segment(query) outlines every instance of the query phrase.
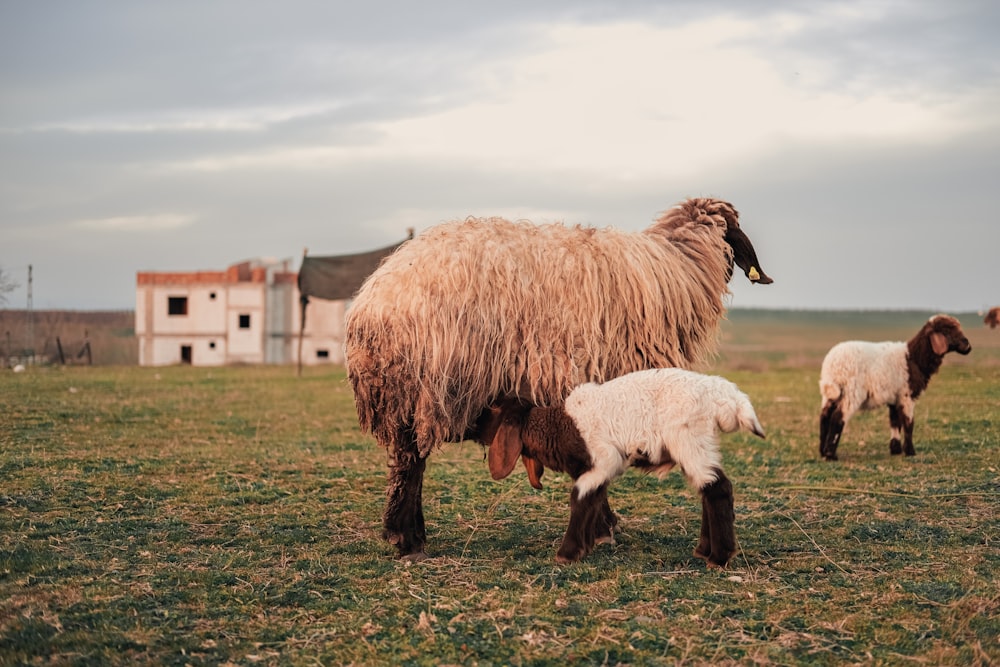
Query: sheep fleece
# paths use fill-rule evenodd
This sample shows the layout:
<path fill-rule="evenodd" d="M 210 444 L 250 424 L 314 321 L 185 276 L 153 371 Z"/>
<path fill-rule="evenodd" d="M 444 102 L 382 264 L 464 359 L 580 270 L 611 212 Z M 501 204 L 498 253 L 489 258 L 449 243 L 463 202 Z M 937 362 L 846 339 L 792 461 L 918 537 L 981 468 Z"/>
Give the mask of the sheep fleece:
<path fill-rule="evenodd" d="M 717 432 L 731 433 L 742 429 L 751 432 L 763 432 L 749 399 L 736 385 L 724 378 L 670 368 L 635 372 L 600 385 L 591 383 L 579 386 L 568 396 L 564 409 L 577 426 L 593 461 L 593 468 L 577 480 L 576 487 L 581 497 L 621 475 L 636 456 L 646 459 L 654 466 L 672 461 L 680 464 L 690 484 L 699 489 L 715 481 L 722 464 Z"/>
<path fill-rule="evenodd" d="M 644 367 L 693 367 L 715 351 L 733 254 L 724 239 L 725 222 L 720 215 L 690 220 L 691 211 L 671 209 L 643 232 L 509 221 L 500 218 L 470 219 L 438 225 L 402 245 L 362 286 L 347 316 L 347 362 L 362 426 L 384 443 L 393 442 L 403 430 L 412 430 L 421 456 L 427 456 L 437 443 L 461 441 L 486 404 L 500 396 L 519 396 L 539 406 L 561 402 L 575 386 L 588 381 L 600 382 Z"/>
<path fill-rule="evenodd" d="M 835 345 L 828 353 L 823 362 L 821 370 L 820 390 L 825 401 L 842 399 L 841 408 L 846 418 L 858 411 L 872 409 L 887 405 L 904 404 L 909 398 L 907 347 L 906 342 L 885 342 L 847 341 Z"/>

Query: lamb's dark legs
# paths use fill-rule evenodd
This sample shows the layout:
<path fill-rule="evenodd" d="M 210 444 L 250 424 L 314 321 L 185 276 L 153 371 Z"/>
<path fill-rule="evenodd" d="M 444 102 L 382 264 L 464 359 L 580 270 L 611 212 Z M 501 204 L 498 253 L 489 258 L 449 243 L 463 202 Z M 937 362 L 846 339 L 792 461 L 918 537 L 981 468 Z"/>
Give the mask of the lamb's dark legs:
<path fill-rule="evenodd" d="M 702 502 L 702 523 L 699 543 L 694 552 L 695 556 L 706 560 L 708 568 L 724 568 L 736 550 L 734 526 L 733 491 L 731 483 L 720 469 L 716 469 L 717 477 L 716 481 L 701 488 Z"/>
<path fill-rule="evenodd" d="M 426 537 L 422 505 L 422 482 L 427 458 L 419 456 L 413 436 L 408 431 L 403 433 L 396 443 L 391 443 L 388 448 L 388 475 L 387 498 L 383 516 L 383 538 L 397 548 L 400 558 L 407 560 L 421 560 L 425 558 L 424 548 L 426 541 Z"/>
<path fill-rule="evenodd" d="M 560 563 L 568 563 L 578 561 L 584 557 L 592 550 L 599 532 L 606 527 L 607 519 L 605 508 L 610 512 L 607 501 L 607 485 L 605 484 L 581 499 L 575 486 L 571 493 L 571 508 L 569 525 L 555 559 Z"/>
<path fill-rule="evenodd" d="M 836 450 L 844 427 L 843 413 L 840 408 L 840 401 L 829 401 L 824 404 L 821 412 L 820 423 L 820 454 L 827 460 L 837 460 Z"/>
<path fill-rule="evenodd" d="M 605 489 L 605 497 L 598 520 L 596 530 L 596 544 L 603 544 L 607 543 L 614 544 L 614 529 L 618 522 L 618 518 L 610 508 Z"/>
<path fill-rule="evenodd" d="M 893 455 L 904 454 L 910 456 L 916 455 L 912 440 L 913 424 L 912 416 L 908 416 L 902 406 L 891 405 L 889 408 L 889 415 L 891 431 L 890 452 Z"/>
<path fill-rule="evenodd" d="M 889 418 L 891 430 L 890 451 L 890 455 L 898 455 L 902 454 L 901 436 L 903 427 L 903 418 L 902 411 L 899 406 L 894 405 L 890 405 L 888 409 L 889 411 Z"/>

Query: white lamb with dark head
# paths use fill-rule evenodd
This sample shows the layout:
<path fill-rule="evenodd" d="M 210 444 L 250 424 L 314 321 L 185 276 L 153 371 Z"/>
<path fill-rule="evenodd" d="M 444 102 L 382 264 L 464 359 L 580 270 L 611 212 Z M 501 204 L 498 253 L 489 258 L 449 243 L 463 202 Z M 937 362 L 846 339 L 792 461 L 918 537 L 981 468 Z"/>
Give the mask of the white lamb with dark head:
<path fill-rule="evenodd" d="M 727 379 L 674 368 L 633 372 L 601 384 L 587 383 L 574 388 L 562 406 L 536 407 L 509 400 L 488 410 L 481 419 L 479 441 L 489 446 L 488 458 L 492 476 L 497 480 L 507 476 L 522 456 L 543 466 L 570 474 L 575 481 L 571 494 L 571 521 L 556 558 L 560 562 L 574 562 L 586 556 L 597 542 L 610 539 L 615 520 L 607 508 L 607 486 L 632 466 L 663 476 L 676 465 L 702 496 L 702 528 L 695 556 L 706 559 L 710 567 L 725 567 L 735 550 L 732 484 L 722 471 L 718 432 L 746 431 L 763 438 L 765 434 L 748 397 Z M 529 467 L 532 484 L 540 489 L 540 483 Z"/>
<path fill-rule="evenodd" d="M 891 432 L 890 454 L 915 455 L 912 439 L 915 401 L 926 388 L 931 378 L 938 370 L 946 353 L 954 351 L 966 356 L 972 348 L 958 321 L 946 314 L 934 315 L 908 342 L 884 342 L 848 341 L 837 344 L 830 350 L 823 361 L 819 385 L 823 401 L 820 420 L 820 453 L 827 460 L 837 460 L 837 449 L 844 426 L 856 412 L 888 406 Z"/>

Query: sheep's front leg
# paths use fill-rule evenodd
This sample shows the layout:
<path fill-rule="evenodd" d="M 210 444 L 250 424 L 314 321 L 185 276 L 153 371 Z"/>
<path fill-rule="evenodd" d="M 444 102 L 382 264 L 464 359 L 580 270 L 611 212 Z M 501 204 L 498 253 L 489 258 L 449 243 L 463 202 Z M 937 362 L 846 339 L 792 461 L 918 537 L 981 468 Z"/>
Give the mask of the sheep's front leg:
<path fill-rule="evenodd" d="M 426 462 L 426 458 L 419 455 L 412 434 L 402 434 L 398 442 L 389 444 L 387 500 L 383 516 L 383 538 L 389 543 L 396 546 L 400 559 L 418 561 L 427 557 L 424 551 L 426 537 L 422 504 L 422 483 Z"/>
<path fill-rule="evenodd" d="M 724 568 L 736 550 L 734 526 L 733 491 L 731 483 L 721 469 L 716 468 L 717 480 L 701 488 L 702 504 L 702 523 L 699 543 L 694 552 L 695 556 L 706 560 L 708 568 Z"/>
<path fill-rule="evenodd" d="M 576 486 L 571 490 L 571 509 L 569 525 L 556 556 L 556 561 L 563 564 L 578 561 L 585 557 L 594 547 L 598 533 L 606 522 L 605 509 L 607 505 L 607 485 L 604 484 L 580 499 Z"/>
<path fill-rule="evenodd" d="M 844 426 L 843 414 L 839 401 L 827 401 L 822 408 L 820 420 L 820 454 L 827 460 L 838 460 L 836 452 Z"/>
<path fill-rule="evenodd" d="M 916 455 L 912 440 L 913 424 L 912 412 L 908 414 L 906 408 L 900 405 L 890 405 L 889 410 L 889 415 L 891 431 L 890 451 L 891 455 L 904 454 L 908 456 Z"/>
<path fill-rule="evenodd" d="M 902 454 L 902 444 L 901 440 L 903 427 L 903 417 L 901 408 L 897 405 L 888 406 L 890 426 L 890 455 L 898 455 Z"/>

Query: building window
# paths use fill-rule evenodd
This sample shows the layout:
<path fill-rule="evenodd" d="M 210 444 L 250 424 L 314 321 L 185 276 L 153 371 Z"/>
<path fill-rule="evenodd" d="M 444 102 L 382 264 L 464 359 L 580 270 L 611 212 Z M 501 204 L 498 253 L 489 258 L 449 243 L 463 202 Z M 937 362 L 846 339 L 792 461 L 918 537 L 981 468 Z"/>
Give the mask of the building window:
<path fill-rule="evenodd" d="M 216 348 L 216 344 L 215 341 L 210 341 L 208 345 L 209 347 L 209 349 L 213 350 Z"/>
<path fill-rule="evenodd" d="M 209 299 L 211 300 L 215 300 L 216 298 L 216 291 L 215 293 L 214 291 L 209 293 Z"/>
<path fill-rule="evenodd" d="M 250 314 L 239 314 L 239 329 L 249 329 L 251 325 L 250 322 Z"/>
<path fill-rule="evenodd" d="M 168 297 L 168 315 L 173 316 L 184 316 L 188 314 L 188 298 L 186 297 Z"/>
<path fill-rule="evenodd" d="M 192 345 L 182 345 L 180 348 L 181 364 L 192 364 L 193 360 L 192 353 Z"/>
<path fill-rule="evenodd" d="M 330 355 L 329 350 L 325 349 L 316 349 L 316 355 L 318 359 L 328 359 Z"/>

